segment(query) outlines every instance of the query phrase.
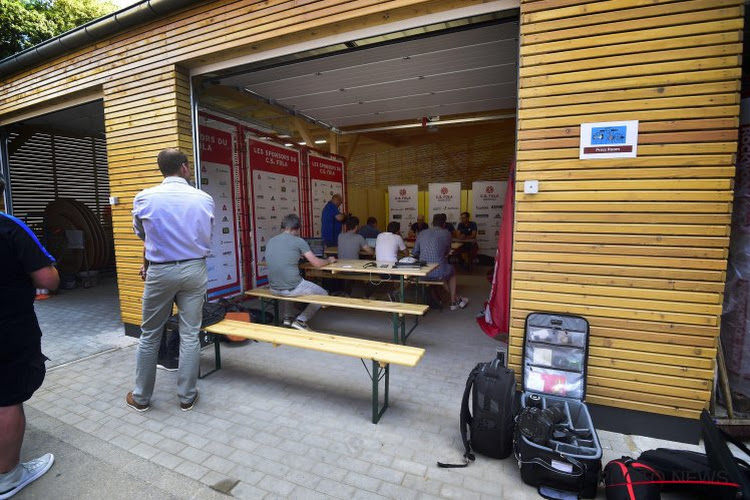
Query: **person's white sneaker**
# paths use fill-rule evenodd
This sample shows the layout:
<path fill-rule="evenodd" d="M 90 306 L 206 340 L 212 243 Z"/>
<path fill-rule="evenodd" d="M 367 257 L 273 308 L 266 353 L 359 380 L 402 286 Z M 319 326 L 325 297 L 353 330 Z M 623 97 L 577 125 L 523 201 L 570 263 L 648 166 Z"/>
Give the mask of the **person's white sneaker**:
<path fill-rule="evenodd" d="M 285 317 L 283 320 L 283 325 L 286 327 L 291 327 L 294 320 L 294 317 Z"/>
<path fill-rule="evenodd" d="M 300 319 L 295 319 L 292 323 L 292 327 L 302 331 L 314 331 L 310 328 L 309 328 L 305 321 L 299 320 Z"/>
<path fill-rule="evenodd" d="M 464 297 L 459 297 L 457 301 L 451 303 L 451 309 L 452 311 L 461 308 L 461 309 L 465 308 L 468 303 L 468 298 Z"/>
<path fill-rule="evenodd" d="M 12 488 L 6 491 L 0 491 L 0 500 L 4 500 L 12 497 L 26 486 L 40 477 L 48 471 L 54 462 L 54 457 L 50 452 L 38 458 L 18 465 L 22 468 L 21 478 L 18 483 Z M 0 484 L 0 490 L 4 490 L 4 486 Z"/>

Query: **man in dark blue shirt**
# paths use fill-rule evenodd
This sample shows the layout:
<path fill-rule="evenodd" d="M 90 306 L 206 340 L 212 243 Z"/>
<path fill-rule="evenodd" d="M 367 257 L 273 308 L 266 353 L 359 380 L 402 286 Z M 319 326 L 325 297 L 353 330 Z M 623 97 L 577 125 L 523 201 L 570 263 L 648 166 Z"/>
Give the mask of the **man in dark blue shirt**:
<path fill-rule="evenodd" d="M 368 217 L 366 224 L 359 229 L 357 233 L 366 239 L 371 238 L 377 238 L 381 231 L 377 227 L 377 218 L 370 216 L 372 217 Z"/>
<path fill-rule="evenodd" d="M 339 234 L 341 233 L 342 223 L 346 218 L 345 214 L 341 213 L 339 208 L 342 203 L 342 198 L 340 194 L 334 194 L 329 202 L 323 208 L 321 220 L 321 234 L 326 246 L 336 246 Z"/>
<path fill-rule="evenodd" d="M 47 358 L 41 352 L 41 334 L 34 308 L 35 288 L 56 289 L 59 283 L 58 271 L 52 266 L 54 259 L 44 248 L 29 228 L 21 221 L 0 211 L 0 346 L 0 440 L 0 497 L 9 498 L 45 473 L 53 464 L 54 456 L 49 453 L 28 462 L 20 463 L 20 455 L 26 422 L 23 405 L 41 385 L 46 371 L 44 364 Z M 4 182 L 0 178 L 0 197 L 4 189 Z"/>
<path fill-rule="evenodd" d="M 461 256 L 462 261 L 466 258 L 468 258 L 467 267 L 471 265 L 476 258 L 478 251 L 478 246 L 476 242 L 477 231 L 477 227 L 476 223 L 470 220 L 470 212 L 463 212 L 461 215 L 461 220 L 456 228 L 457 238 L 461 240 L 475 240 L 473 241 L 468 241 L 461 246 L 457 253 Z"/>

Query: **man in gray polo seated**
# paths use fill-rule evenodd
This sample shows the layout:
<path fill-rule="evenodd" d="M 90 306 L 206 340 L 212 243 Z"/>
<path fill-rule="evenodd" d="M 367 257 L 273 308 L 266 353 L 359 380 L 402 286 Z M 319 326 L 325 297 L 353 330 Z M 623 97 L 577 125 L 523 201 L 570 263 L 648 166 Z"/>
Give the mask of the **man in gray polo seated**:
<path fill-rule="evenodd" d="M 299 237 L 301 222 L 299 217 L 295 214 L 289 214 L 282 219 L 281 228 L 283 232 L 268 241 L 265 253 L 271 292 L 277 295 L 291 297 L 303 295 L 328 295 L 327 291 L 315 283 L 303 279 L 300 274 L 299 261 L 303 257 L 315 267 L 322 267 L 330 263 L 336 262 L 336 257 L 330 257 L 326 260 L 316 257 L 305 240 Z M 294 319 L 290 318 L 284 319 L 284 324 L 303 331 L 311 331 L 307 323 L 322 306 L 315 304 L 310 304 Z"/>
<path fill-rule="evenodd" d="M 359 224 L 359 219 L 355 216 L 349 216 L 345 221 L 345 232 L 340 233 L 338 237 L 338 255 L 339 259 L 360 259 L 360 251 L 364 251 L 368 255 L 374 255 L 374 249 L 367 245 L 365 238 L 357 232 Z"/>

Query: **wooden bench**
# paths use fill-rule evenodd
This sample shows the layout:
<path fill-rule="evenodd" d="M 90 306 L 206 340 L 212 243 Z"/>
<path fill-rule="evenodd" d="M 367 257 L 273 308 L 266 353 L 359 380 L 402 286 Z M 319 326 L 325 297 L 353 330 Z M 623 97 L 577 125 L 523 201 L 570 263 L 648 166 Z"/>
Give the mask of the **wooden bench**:
<path fill-rule="evenodd" d="M 283 345 L 360 358 L 372 382 L 372 422 L 377 424 L 388 406 L 390 364 L 414 367 L 424 355 L 425 349 L 381 342 L 315 332 L 306 332 L 275 326 L 226 319 L 204 328 L 206 332 L 217 335 L 230 335 L 270 343 L 275 347 Z M 214 339 L 217 370 L 221 368 L 220 345 L 219 339 Z M 383 405 L 379 406 L 379 382 L 382 378 L 384 380 Z M 364 359 L 372 360 L 372 372 L 367 368 Z"/>
<path fill-rule="evenodd" d="M 279 321 L 279 312 L 278 301 L 283 300 L 311 304 L 318 304 L 324 307 L 338 307 L 371 311 L 391 313 L 393 329 L 393 343 L 399 343 L 399 329 L 401 343 L 405 344 L 408 337 L 418 325 L 418 317 L 424 315 L 429 309 L 429 305 L 384 301 L 325 295 L 282 296 L 273 294 L 268 288 L 257 288 L 246 292 L 246 295 L 261 298 L 261 308 L 263 317 L 265 317 L 265 301 L 272 301 L 274 308 L 274 322 L 278 327 Z M 406 315 L 413 315 L 415 319 L 414 326 L 406 332 Z"/>

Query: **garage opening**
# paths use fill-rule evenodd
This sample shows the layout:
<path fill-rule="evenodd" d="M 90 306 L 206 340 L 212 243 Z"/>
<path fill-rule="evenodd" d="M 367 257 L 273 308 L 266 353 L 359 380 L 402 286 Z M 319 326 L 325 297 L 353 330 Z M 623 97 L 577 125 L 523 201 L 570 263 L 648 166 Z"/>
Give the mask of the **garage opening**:
<path fill-rule="evenodd" d="M 225 225 L 220 239 L 214 262 L 209 295 L 221 296 L 268 283 L 264 267 L 265 242 L 279 231 L 279 223 L 284 214 L 297 211 L 303 220 L 302 237 L 321 237 L 320 213 L 333 194 L 344 195 L 343 212 L 359 217 L 361 227 L 373 216 L 381 232 L 394 220 L 401 222 L 401 234 L 408 244 L 415 236 L 411 229 L 420 215 L 429 223 L 434 213 L 445 213 L 454 230 L 461 221 L 461 213 L 468 212 L 476 230 L 472 252 L 457 252 L 452 261 L 460 269 L 459 286 L 481 287 L 486 298 L 488 272 L 494 263 L 506 185 L 514 157 L 518 76 L 518 13 L 513 10 L 453 20 L 329 46 L 195 76 L 192 85 L 197 96 L 202 186 L 215 197 L 232 196 Z M 232 260 L 231 246 L 236 245 L 240 259 Z M 458 251 L 468 246 L 458 241 L 453 243 Z M 264 162 L 263 158 L 277 158 L 277 164 Z M 281 177 L 295 187 L 281 186 Z M 232 184 L 231 194 L 221 187 Z M 271 189 L 268 179 L 280 184 Z"/>
<path fill-rule="evenodd" d="M 7 151 L 6 187 L 5 200 L 7 211 L 27 224 L 55 259 L 61 278 L 61 288 L 53 296 L 39 289 L 35 307 L 45 339 L 45 353 L 50 359 L 50 366 L 58 365 L 120 345 L 123 335 L 115 270 L 112 223 L 102 101 L 99 100 L 23 120 L 4 127 Z"/>

